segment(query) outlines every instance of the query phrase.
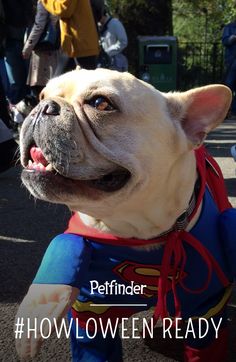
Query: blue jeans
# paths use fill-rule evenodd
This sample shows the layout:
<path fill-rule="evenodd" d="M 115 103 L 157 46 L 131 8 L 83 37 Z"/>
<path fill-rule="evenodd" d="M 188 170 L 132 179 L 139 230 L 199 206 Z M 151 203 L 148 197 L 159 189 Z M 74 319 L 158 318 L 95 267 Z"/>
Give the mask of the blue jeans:
<path fill-rule="evenodd" d="M 233 97 L 231 105 L 231 112 L 234 114 L 236 114 L 236 60 L 235 58 L 228 66 L 226 72 L 225 85 L 227 85 L 231 90 L 233 94 Z"/>
<path fill-rule="evenodd" d="M 27 87 L 26 83 L 28 72 L 28 61 L 24 60 L 22 56 L 23 40 L 15 39 L 7 39 L 6 44 L 5 55 L 5 59 L 4 57 L 5 62 L 6 70 L 10 85 L 9 93 L 8 96 L 11 103 L 15 104 L 19 102 L 20 100 L 24 98 L 28 91 L 28 87 Z"/>

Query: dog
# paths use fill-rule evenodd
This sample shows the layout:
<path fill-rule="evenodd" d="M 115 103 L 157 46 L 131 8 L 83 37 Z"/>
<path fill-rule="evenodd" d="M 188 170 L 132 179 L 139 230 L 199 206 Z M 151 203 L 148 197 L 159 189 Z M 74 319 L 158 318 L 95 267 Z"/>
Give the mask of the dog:
<path fill-rule="evenodd" d="M 10 105 L 10 110 L 12 118 L 13 128 L 14 129 L 18 130 L 18 132 L 20 132 L 21 126 L 24 121 L 24 119 L 28 116 L 32 109 L 36 106 L 38 102 L 36 98 L 34 96 L 30 95 L 26 95 L 23 99 L 16 104 L 14 105 Z"/>
<path fill-rule="evenodd" d="M 49 81 L 40 96 L 40 102 L 23 123 L 20 138 L 21 162 L 23 166 L 22 181 L 34 197 L 54 203 L 66 204 L 73 212 L 67 231 L 53 239 L 47 250 L 35 279 L 19 308 L 17 316 L 41 321 L 45 318 L 60 320 L 68 313 L 73 325 L 71 332 L 73 361 L 122 361 L 121 341 L 118 332 L 105 338 L 94 324 L 100 322 L 114 325 L 140 311 L 155 307 L 153 320 L 181 317 L 185 321 L 192 318 L 194 331 L 199 317 L 205 317 L 219 326 L 219 339 L 213 335 L 214 329 L 210 328 L 206 338 L 187 338 L 184 352 L 186 361 L 205 361 L 214 353 L 214 361 L 223 361 L 226 355 L 226 329 L 225 306 L 230 294 L 235 262 L 233 251 L 235 213 L 227 199 L 221 172 L 202 144 L 208 133 L 224 120 L 231 102 L 231 91 L 223 85 L 211 85 L 182 92 L 161 93 L 149 84 L 137 79 L 131 74 L 102 69 L 92 71 L 77 69 Z M 21 357 L 35 357 L 44 339 L 40 335 L 34 336 L 24 333 L 21 339 L 16 341 L 16 348 Z M 215 193 L 213 183 L 219 188 Z M 92 320 L 94 325 L 86 325 Z"/>

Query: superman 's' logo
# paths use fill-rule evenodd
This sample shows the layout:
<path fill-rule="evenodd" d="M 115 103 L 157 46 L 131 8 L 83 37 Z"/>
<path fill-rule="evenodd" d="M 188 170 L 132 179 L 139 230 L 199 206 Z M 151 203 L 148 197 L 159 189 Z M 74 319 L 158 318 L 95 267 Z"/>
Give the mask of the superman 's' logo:
<path fill-rule="evenodd" d="M 116 274 L 125 281 L 129 283 L 132 281 L 136 284 L 148 285 L 144 289 L 144 297 L 152 297 L 157 296 L 158 285 L 158 281 L 160 274 L 161 265 L 152 265 L 140 264 L 135 262 L 129 261 L 124 261 L 113 269 Z M 168 279 L 167 291 L 171 290 L 171 285 L 173 277 L 173 273 L 171 269 Z M 180 279 L 180 276 L 178 272 L 175 276 L 177 283 Z M 181 277 L 182 280 L 186 275 L 184 272 Z"/>

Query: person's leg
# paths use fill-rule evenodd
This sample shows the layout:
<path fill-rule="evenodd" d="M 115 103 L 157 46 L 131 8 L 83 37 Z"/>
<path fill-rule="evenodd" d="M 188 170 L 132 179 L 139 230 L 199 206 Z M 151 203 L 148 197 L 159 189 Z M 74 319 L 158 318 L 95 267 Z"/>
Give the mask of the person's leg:
<path fill-rule="evenodd" d="M 4 59 L 4 55 L 1 59 L 0 57 L 0 71 L 2 83 L 6 97 L 8 97 L 9 91 L 10 86 L 8 76 L 6 70 L 5 62 Z"/>
<path fill-rule="evenodd" d="M 225 82 L 224 82 L 226 86 L 228 86 L 231 90 L 233 94 L 233 97 L 231 105 L 231 111 L 235 116 L 236 114 L 236 59 L 229 67 L 229 68 L 226 75 Z"/>
<path fill-rule="evenodd" d="M 233 145 L 231 148 L 231 154 L 234 159 L 235 163 L 236 161 L 236 145 Z"/>
<path fill-rule="evenodd" d="M 19 102 L 26 95 L 28 91 L 28 87 L 26 85 L 27 75 L 28 69 L 27 62 L 22 58 L 23 41 L 19 40 L 11 39 L 7 39 L 6 43 L 5 56 L 5 61 L 6 69 L 10 85 L 10 91 L 9 98 L 11 103 L 15 104 Z"/>
<path fill-rule="evenodd" d="M 70 58 L 62 52 L 59 52 L 58 57 L 58 62 L 54 75 L 55 77 L 65 73 L 66 72 L 67 72 L 74 69 L 75 67 L 75 62 L 73 58 Z"/>
<path fill-rule="evenodd" d="M 76 63 L 82 67 L 80 68 L 89 69 L 87 70 L 92 70 L 96 69 L 97 65 L 97 56 L 91 56 L 87 57 L 81 57 L 75 58 Z"/>
<path fill-rule="evenodd" d="M 0 77 L 0 117 L 1 119 L 5 124 L 8 128 L 11 128 L 10 120 L 11 118 L 9 113 L 8 106 L 5 94 L 4 88 L 2 82 L 1 75 Z"/>
<path fill-rule="evenodd" d="M 116 70 L 120 72 L 124 72 L 128 71 L 128 61 L 126 57 L 121 53 L 116 55 L 112 57 L 111 58 L 111 64 L 109 68 L 112 70 Z"/>
<path fill-rule="evenodd" d="M 16 164 L 19 157 L 17 153 L 18 147 L 18 145 L 13 138 L 11 131 L 8 129 L 1 119 L 0 120 L 0 156 L 1 154 L 0 161 L 0 172 L 6 171 L 8 169 Z"/>

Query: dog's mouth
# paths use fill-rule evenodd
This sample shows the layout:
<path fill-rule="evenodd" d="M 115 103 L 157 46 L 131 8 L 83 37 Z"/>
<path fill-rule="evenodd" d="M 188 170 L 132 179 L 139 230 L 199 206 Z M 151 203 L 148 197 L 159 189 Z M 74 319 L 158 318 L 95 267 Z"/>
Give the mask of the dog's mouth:
<path fill-rule="evenodd" d="M 61 174 L 55 169 L 51 163 L 49 163 L 45 157 L 41 148 L 36 146 L 37 145 L 32 145 L 29 150 L 29 155 L 28 162 L 26 166 L 24 172 L 31 173 L 31 179 L 34 175 L 39 177 L 54 179 L 60 178 L 60 184 L 63 178 L 65 183 L 71 181 L 78 184 L 78 186 L 86 186 L 90 188 L 95 189 L 106 192 L 114 192 L 119 190 L 127 184 L 131 177 L 131 173 L 126 169 L 122 167 L 118 166 L 111 172 L 105 174 L 100 177 L 93 179 L 83 180 L 85 179 L 73 179 L 65 176 Z"/>

